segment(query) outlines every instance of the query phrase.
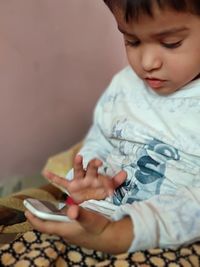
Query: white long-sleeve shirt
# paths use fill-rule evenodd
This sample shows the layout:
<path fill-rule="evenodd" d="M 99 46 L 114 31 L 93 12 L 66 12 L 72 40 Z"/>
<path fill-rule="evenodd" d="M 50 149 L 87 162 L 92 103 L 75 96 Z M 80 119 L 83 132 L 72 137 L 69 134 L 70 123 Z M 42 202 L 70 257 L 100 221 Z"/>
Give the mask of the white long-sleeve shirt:
<path fill-rule="evenodd" d="M 112 176 L 123 169 L 127 172 L 127 178 L 124 184 L 117 189 L 111 201 L 119 207 L 113 216 L 114 221 L 129 215 L 133 222 L 134 239 L 128 251 L 133 251 L 155 247 L 171 247 L 175 248 L 183 244 L 200 239 L 200 79 L 195 80 L 173 94 L 166 96 L 159 96 L 154 92 L 135 74 L 131 68 L 127 67 L 114 77 L 109 87 L 104 93 L 97 104 L 94 115 L 94 122 L 87 136 L 83 147 L 79 153 L 83 155 L 85 168 L 91 159 L 98 158 L 104 162 L 99 172 Z M 70 178 L 72 172 L 66 176 Z"/>

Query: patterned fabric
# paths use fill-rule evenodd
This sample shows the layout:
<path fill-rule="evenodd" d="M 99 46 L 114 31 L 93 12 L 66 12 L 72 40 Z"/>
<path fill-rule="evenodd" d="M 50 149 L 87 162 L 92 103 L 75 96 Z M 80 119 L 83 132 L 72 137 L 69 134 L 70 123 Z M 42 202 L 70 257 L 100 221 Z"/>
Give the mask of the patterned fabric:
<path fill-rule="evenodd" d="M 156 249 L 115 256 L 106 255 L 102 253 L 74 246 L 70 246 L 62 239 L 56 236 L 50 236 L 34 231 L 29 231 L 24 234 L 13 242 L 2 247 L 0 253 L 0 262 L 1 266 L 26 267 L 37 267 L 41 266 L 45 267 L 50 266 L 60 267 L 75 266 L 94 266 L 98 267 L 131 266 L 146 267 L 150 266 L 161 267 L 168 266 L 172 267 L 181 266 L 186 267 L 191 266 L 196 267 L 200 266 L 200 243 L 197 243 L 185 248 L 184 247 L 177 251 L 166 249 L 167 250 Z"/>

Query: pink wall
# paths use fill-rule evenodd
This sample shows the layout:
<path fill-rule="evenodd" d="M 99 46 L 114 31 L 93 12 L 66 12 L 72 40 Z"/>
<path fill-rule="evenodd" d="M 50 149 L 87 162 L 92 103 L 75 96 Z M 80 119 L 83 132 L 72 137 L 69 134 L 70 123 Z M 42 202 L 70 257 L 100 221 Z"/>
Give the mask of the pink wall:
<path fill-rule="evenodd" d="M 124 66 L 125 62 L 124 50 L 121 37 L 116 28 L 115 21 L 101 0 L 42 0 L 38 1 L 32 0 L 11 0 L 9 1 L 0 1 L 0 78 L 1 82 L 0 113 L 0 180 L 15 176 L 31 175 L 40 171 L 48 156 L 66 149 L 84 136 L 91 122 L 93 109 L 96 101 L 110 80 L 113 74 Z"/>

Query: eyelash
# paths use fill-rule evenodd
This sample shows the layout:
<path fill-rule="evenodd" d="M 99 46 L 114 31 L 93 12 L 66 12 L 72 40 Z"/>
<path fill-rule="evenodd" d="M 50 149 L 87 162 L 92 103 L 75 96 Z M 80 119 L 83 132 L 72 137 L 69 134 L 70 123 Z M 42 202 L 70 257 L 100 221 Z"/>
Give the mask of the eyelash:
<path fill-rule="evenodd" d="M 170 49 L 174 49 L 179 47 L 182 43 L 182 41 L 177 41 L 179 42 L 171 43 L 162 43 L 161 41 L 161 45 L 166 48 Z M 125 40 L 125 44 L 126 46 L 135 47 L 135 48 L 139 46 L 140 45 L 140 41 L 130 42 L 132 41 Z"/>
<path fill-rule="evenodd" d="M 182 41 L 177 41 L 179 42 L 171 43 L 162 43 L 163 46 L 170 49 L 174 49 L 178 47 L 182 44 Z"/>
<path fill-rule="evenodd" d="M 135 47 L 139 46 L 140 42 L 138 41 L 133 42 L 126 40 L 125 41 L 125 45 L 128 46 Z"/>

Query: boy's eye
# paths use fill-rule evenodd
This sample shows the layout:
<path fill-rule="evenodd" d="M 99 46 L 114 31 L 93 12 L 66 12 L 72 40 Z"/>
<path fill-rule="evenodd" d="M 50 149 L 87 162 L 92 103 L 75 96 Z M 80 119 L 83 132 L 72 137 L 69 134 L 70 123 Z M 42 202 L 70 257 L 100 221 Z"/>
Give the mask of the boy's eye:
<path fill-rule="evenodd" d="M 168 43 L 170 42 L 161 42 L 162 46 L 169 49 L 174 49 L 180 46 L 181 46 L 182 42 L 182 40 L 175 42 Z M 134 47 L 138 47 L 141 43 L 141 41 L 139 40 L 129 40 L 125 39 L 125 45 L 127 46 Z"/>
<path fill-rule="evenodd" d="M 182 41 L 177 41 L 179 42 L 168 43 L 162 42 L 162 45 L 167 48 L 172 49 L 179 47 L 182 43 Z"/>
<path fill-rule="evenodd" d="M 135 47 L 139 46 L 140 42 L 139 40 L 132 41 L 126 40 L 125 41 L 125 45 L 128 46 Z"/>

